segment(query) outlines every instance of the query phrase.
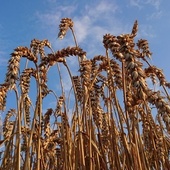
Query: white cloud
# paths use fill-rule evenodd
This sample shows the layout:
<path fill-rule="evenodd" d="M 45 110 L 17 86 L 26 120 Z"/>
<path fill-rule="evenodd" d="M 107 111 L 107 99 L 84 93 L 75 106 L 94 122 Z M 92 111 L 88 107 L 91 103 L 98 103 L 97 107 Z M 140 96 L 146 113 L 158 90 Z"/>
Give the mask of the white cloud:
<path fill-rule="evenodd" d="M 51 10 L 45 13 L 39 12 L 39 11 L 35 14 L 38 20 L 39 22 L 40 20 L 41 25 L 46 26 L 57 26 L 58 29 L 58 26 L 60 19 L 71 15 L 75 10 L 76 7 L 74 6 L 58 6 L 56 7 L 55 7 Z"/>
<path fill-rule="evenodd" d="M 146 5 L 150 5 L 157 9 L 159 9 L 160 8 L 161 0 L 130 0 L 130 4 L 131 6 L 135 6 L 139 8 L 142 8 Z"/>
<path fill-rule="evenodd" d="M 96 18 L 100 17 L 104 18 L 102 17 L 108 16 L 109 13 L 111 18 L 111 14 L 114 14 L 118 9 L 118 8 L 117 4 L 113 1 L 106 0 L 106 1 L 103 0 L 101 1 L 97 4 L 97 7 L 95 4 L 89 5 L 86 6 L 86 13 L 92 17 L 91 20 L 92 18 L 92 20 Z"/>
<path fill-rule="evenodd" d="M 77 17 L 73 19 L 74 23 L 75 31 L 76 29 L 76 35 L 79 43 L 80 42 L 84 41 L 84 40 L 87 36 L 90 31 L 91 23 L 89 16 L 85 15 L 87 16 L 80 17 L 82 18 L 78 17 L 77 19 Z"/>
<path fill-rule="evenodd" d="M 141 8 L 140 0 L 130 0 L 130 4 L 131 6 L 135 6 L 139 8 Z"/>
<path fill-rule="evenodd" d="M 150 25 L 146 25 L 142 24 L 139 26 L 139 30 L 138 35 L 139 37 L 143 37 L 145 39 L 152 38 L 156 36 L 154 32 L 153 27 Z"/>
<path fill-rule="evenodd" d="M 75 27 L 75 29 L 79 44 L 80 43 L 89 41 L 90 43 L 90 47 L 96 40 L 96 44 L 102 43 L 102 39 L 104 34 L 108 33 L 113 32 L 116 34 L 121 32 L 124 28 L 122 23 L 117 18 L 116 20 L 115 14 L 118 10 L 119 8 L 116 3 L 113 2 L 115 1 L 105 1 L 101 0 L 97 5 L 93 4 L 86 5 L 85 9 L 84 10 L 81 15 L 74 17 L 73 19 Z"/>
<path fill-rule="evenodd" d="M 144 1 L 145 4 L 149 4 L 153 6 L 157 9 L 159 9 L 161 2 L 161 0 L 146 0 L 146 2 Z"/>
<path fill-rule="evenodd" d="M 6 51 L 5 53 L 6 47 L 6 43 L 8 45 L 6 41 L 4 40 L 5 39 L 0 37 L 0 66 L 2 67 L 7 65 L 8 60 L 9 59 L 5 57 L 10 55 L 9 54 L 8 55 Z"/>
<path fill-rule="evenodd" d="M 52 8 L 49 12 L 45 13 L 37 13 L 37 17 L 41 22 L 44 27 L 47 27 L 47 33 L 45 34 L 47 37 L 51 37 L 50 42 L 51 40 L 53 46 L 55 50 L 60 49 L 65 47 L 74 45 L 73 38 L 69 30 L 65 38 L 62 40 L 56 40 L 58 32 L 58 27 L 60 23 L 61 18 L 67 17 L 72 19 L 74 23 L 74 29 L 78 44 L 82 48 L 87 52 L 87 57 L 90 58 L 96 55 L 101 54 L 101 52 L 105 53 L 103 46 L 102 39 L 103 41 L 103 35 L 107 33 L 118 35 L 122 33 L 127 33 L 131 32 L 132 27 L 134 23 L 129 23 L 123 22 L 122 18 L 117 17 L 117 14 L 121 14 L 121 10 L 122 6 L 117 4 L 116 1 L 106 0 L 101 0 L 97 3 L 93 2 L 87 3 L 80 9 L 80 4 L 68 6 L 59 6 Z M 149 4 L 157 8 L 160 6 L 160 0 L 130 0 L 131 6 L 136 6 L 140 8 L 144 7 L 144 5 Z M 150 37 L 150 38 L 155 36 L 151 25 L 141 24 L 139 22 L 139 29 L 138 36 L 141 37 Z M 156 11 L 152 15 L 148 16 L 148 20 L 161 17 L 162 15 L 162 10 Z"/>
<path fill-rule="evenodd" d="M 48 30 L 46 34 L 48 38 L 49 37 L 53 38 L 52 40 L 48 39 L 53 43 L 54 49 L 55 47 L 59 48 L 62 47 L 71 46 L 73 43 L 73 38 L 69 31 L 67 35 L 66 34 L 66 38 L 60 41 L 56 39 L 58 32 L 58 26 L 60 23 L 61 18 L 67 17 L 72 19 L 74 23 L 74 28 L 77 40 L 80 47 L 84 46 L 86 51 L 90 51 L 90 55 L 94 55 L 93 51 L 97 51 L 97 49 L 101 49 L 101 47 L 103 47 L 102 41 L 103 37 L 104 34 L 109 33 L 113 33 L 116 35 L 126 31 L 125 28 L 124 24 L 114 15 L 120 12 L 119 6 L 114 2 L 116 1 L 109 0 L 103 1 L 105 0 L 101 0 L 97 2 L 98 3 L 92 1 L 91 3 L 86 3 L 87 5 L 82 6 L 82 7 L 80 11 L 80 6 L 57 6 L 57 8 L 53 8 L 53 9 L 46 13 L 41 13 L 39 12 L 36 14 L 38 19 L 44 27 L 48 27 Z M 52 36 L 51 37 L 52 33 L 56 35 L 56 37 Z"/>
<path fill-rule="evenodd" d="M 58 12 L 52 13 L 54 12 L 44 13 L 45 14 L 37 12 L 36 15 L 36 16 L 40 22 L 42 24 L 40 25 L 47 26 L 57 26 L 57 22 L 55 21 L 58 21 L 61 17 L 61 13 L 57 11 Z"/>
<path fill-rule="evenodd" d="M 146 18 L 149 20 L 155 19 L 159 19 L 163 16 L 163 12 L 162 11 L 158 11 L 157 13 L 157 11 L 153 13 Z"/>

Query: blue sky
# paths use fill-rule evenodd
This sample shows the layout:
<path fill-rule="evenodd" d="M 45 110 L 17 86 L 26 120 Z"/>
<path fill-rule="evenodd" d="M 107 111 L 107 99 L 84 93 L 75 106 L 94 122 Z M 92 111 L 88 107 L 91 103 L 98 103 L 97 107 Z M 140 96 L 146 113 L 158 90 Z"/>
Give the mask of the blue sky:
<path fill-rule="evenodd" d="M 170 2 L 166 0 L 128 0 L 124 1 L 114 0 L 71 0 L 73 1 L 65 0 L 60 1 L 58 0 L 46 0 L 26 1 L 28 0 L 16 1 L 9 0 L 1 2 L 0 10 L 0 53 L 1 67 L 0 69 L 1 73 L 6 70 L 6 65 L 5 61 L 9 59 L 9 55 L 16 46 L 23 45 L 28 46 L 32 38 L 45 39 L 49 39 L 51 42 L 55 50 L 60 49 L 68 45 L 72 45 L 71 37 L 66 37 L 68 41 L 60 41 L 56 39 L 58 32 L 58 26 L 61 18 L 65 17 L 69 17 L 73 19 L 75 25 L 75 29 L 79 44 L 83 48 L 92 55 L 100 52 L 98 50 L 99 48 L 102 53 L 102 38 L 105 33 L 111 33 L 117 35 L 121 33 L 125 33 L 130 32 L 135 19 L 137 19 L 139 23 L 139 33 L 137 38 L 144 38 L 149 40 L 152 53 L 153 51 L 152 62 L 156 65 L 158 65 L 165 70 L 165 73 L 168 77 L 168 54 L 169 46 L 168 41 L 170 37 L 169 33 L 170 27 L 170 12 L 169 10 Z"/>
<path fill-rule="evenodd" d="M 74 23 L 74 27 L 79 46 L 87 52 L 87 57 L 91 58 L 96 55 L 105 54 L 105 51 L 102 44 L 103 34 L 110 33 L 114 35 L 118 35 L 122 33 L 130 33 L 134 22 L 137 18 L 139 26 L 139 29 L 136 41 L 141 38 L 146 39 L 149 41 L 151 51 L 153 52 L 151 63 L 163 69 L 168 80 L 170 80 L 169 69 L 170 69 L 169 62 L 169 47 L 170 49 L 169 40 L 170 36 L 169 32 L 170 28 L 170 9 L 169 11 L 170 1 L 164 0 L 127 0 L 123 1 L 117 0 L 53 0 L 39 0 L 33 1 L 23 0 L 17 1 L 7 0 L 0 3 L 0 71 L 1 75 L 0 78 L 1 84 L 4 80 L 7 67 L 7 62 L 13 49 L 19 46 L 29 46 L 32 39 L 36 38 L 40 40 L 44 39 L 48 39 L 51 43 L 54 50 L 59 50 L 65 47 L 74 45 L 71 34 L 66 35 L 64 40 L 57 39 L 58 29 L 61 18 L 67 17 L 72 19 Z M 63 80 L 65 84 L 65 88 L 69 91 L 71 85 L 67 74 L 63 74 Z M 75 61 L 68 58 L 70 66 L 73 68 L 73 73 L 77 73 L 75 69 Z M 56 84 L 52 83 L 51 87 L 58 87 Z"/>

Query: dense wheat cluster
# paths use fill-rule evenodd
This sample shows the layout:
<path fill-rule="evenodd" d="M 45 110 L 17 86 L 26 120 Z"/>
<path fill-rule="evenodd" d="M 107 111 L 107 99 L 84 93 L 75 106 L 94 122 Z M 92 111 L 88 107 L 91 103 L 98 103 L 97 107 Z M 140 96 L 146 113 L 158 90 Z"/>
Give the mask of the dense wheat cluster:
<path fill-rule="evenodd" d="M 103 35 L 103 50 L 106 51 L 105 55 L 100 55 L 89 58 L 86 57 L 86 52 L 78 46 L 74 32 L 72 19 L 67 18 L 63 18 L 59 27 L 58 37 L 62 40 L 70 29 L 75 43 L 75 47 L 67 47 L 55 52 L 52 48 L 48 40 L 39 40 L 35 39 L 31 41 L 30 48 L 26 47 L 18 47 L 14 50 L 8 63 L 8 67 L 5 80 L 0 86 L 0 110 L 4 112 L 3 131 L 3 137 L 0 143 L 3 149 L 1 153 L 0 166 L 0 170 L 122 170 L 146 170 L 161 169 L 168 170 L 170 166 L 170 97 L 168 93 L 168 89 L 170 85 L 166 80 L 162 70 L 150 64 L 151 52 L 147 40 L 143 39 L 136 41 L 135 39 L 138 29 L 138 24 L 136 20 L 130 34 L 122 34 L 117 36 L 109 34 Z M 68 111 L 69 96 L 66 95 L 62 80 L 60 66 L 62 65 L 65 67 L 70 78 L 72 86 L 70 89 L 73 97 L 71 107 L 72 114 Z M 54 89 L 49 89 L 48 84 L 48 73 L 52 67 L 57 67 L 60 77 L 61 91 L 56 94 Z M 77 56 L 79 70 L 77 75 L 73 75 L 72 71 L 68 64 L 67 57 Z M 54 95 L 56 99 L 56 106 L 53 108 L 48 108 L 45 113 L 43 109 L 44 102 L 48 95 Z M 10 91 L 14 91 L 16 98 L 11 100 L 16 101 L 17 107 L 8 109 L 6 105 L 8 101 L 7 94 Z M 36 103 L 30 97 L 31 81 L 37 82 L 35 89 Z M 20 67 L 22 58 L 25 58 L 26 62 L 25 68 L 21 71 Z M 46 52 L 45 47 L 50 49 L 51 53 Z M 72 120 L 68 121 L 71 114 Z M 159 85 L 159 89 L 154 87 Z"/>

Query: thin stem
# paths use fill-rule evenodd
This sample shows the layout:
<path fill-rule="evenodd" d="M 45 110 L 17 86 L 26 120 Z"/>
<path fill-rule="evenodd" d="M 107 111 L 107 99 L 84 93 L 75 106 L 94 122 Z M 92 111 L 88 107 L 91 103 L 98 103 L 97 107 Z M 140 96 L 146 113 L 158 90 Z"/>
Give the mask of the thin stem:
<path fill-rule="evenodd" d="M 29 68 L 28 67 L 28 64 L 29 60 L 27 59 L 26 58 L 25 69 Z"/>
<path fill-rule="evenodd" d="M 41 85 L 39 85 L 39 91 L 37 104 L 37 108 L 39 119 L 39 123 L 38 138 L 38 144 L 37 159 L 38 159 L 37 162 L 37 170 L 42 169 L 40 167 L 41 153 L 40 154 L 41 148 L 41 125 L 42 119 L 41 121 L 42 115 L 42 94 Z"/>
<path fill-rule="evenodd" d="M 78 47 L 78 45 L 74 31 L 72 27 L 69 28 L 71 29 L 74 40 L 76 47 Z"/>
<path fill-rule="evenodd" d="M 60 69 L 58 62 L 57 64 L 57 69 L 59 74 L 60 80 L 60 84 L 62 92 L 62 96 L 64 97 L 65 96 L 63 83 Z"/>
<path fill-rule="evenodd" d="M 124 103 L 125 109 L 126 120 L 128 132 L 129 133 L 128 137 L 129 135 L 129 142 L 131 142 L 131 136 L 130 132 L 129 119 L 128 112 L 126 104 L 127 103 L 126 94 L 126 84 L 127 86 L 126 81 L 125 74 L 126 76 L 125 68 L 125 64 L 123 59 L 122 64 L 122 76 L 123 90 Z"/>
<path fill-rule="evenodd" d="M 16 139 L 16 143 L 17 155 L 17 164 L 16 162 L 17 168 L 16 166 L 17 170 L 20 170 L 20 159 L 21 147 L 20 143 L 21 131 L 21 120 L 22 106 L 22 99 L 23 98 L 19 99 L 19 95 L 17 90 L 15 87 L 15 91 L 14 89 L 16 96 L 16 98 L 18 102 L 17 103 L 18 116 L 18 120 L 17 125 L 18 123 L 17 130 L 18 128 L 17 132 L 18 131 Z"/>
<path fill-rule="evenodd" d="M 73 37 L 76 47 L 78 47 L 78 45 L 74 31 L 72 27 L 70 28 L 72 33 Z M 81 59 L 78 55 L 79 66 L 80 66 L 81 60 Z"/>

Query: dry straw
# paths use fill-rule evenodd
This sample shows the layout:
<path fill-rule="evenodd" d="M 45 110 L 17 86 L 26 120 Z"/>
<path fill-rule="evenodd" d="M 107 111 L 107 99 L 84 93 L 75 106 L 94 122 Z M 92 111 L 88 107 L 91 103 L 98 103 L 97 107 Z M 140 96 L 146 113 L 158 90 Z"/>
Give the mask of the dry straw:
<path fill-rule="evenodd" d="M 106 52 L 104 56 L 99 55 L 89 59 L 86 58 L 86 52 L 78 46 L 74 32 L 72 19 L 67 18 L 63 18 L 59 26 L 59 30 L 58 38 L 63 39 L 70 28 L 75 42 L 75 47 L 68 47 L 54 52 L 48 40 L 31 40 L 30 48 L 24 47 L 17 47 L 11 55 L 8 65 L 5 81 L 0 87 L 0 110 L 4 111 L 3 137 L 0 143 L 2 147 L 0 162 L 0 170 L 7 170 L 110 170 L 133 169 L 146 170 L 161 169 L 168 170 L 170 166 L 170 101 L 168 90 L 170 86 L 165 77 L 162 70 L 150 64 L 149 61 L 151 54 L 147 40 L 141 39 L 135 43 L 135 39 L 138 29 L 138 24 L 136 20 L 130 34 L 122 34 L 118 36 L 107 34 L 103 36 L 103 45 Z M 48 74 L 51 68 L 56 65 L 60 79 L 61 88 L 61 92 L 57 92 L 60 97 L 55 94 L 55 89 L 49 89 L 48 82 Z M 70 94 L 75 97 L 69 106 L 69 97 L 65 91 L 60 68 L 61 64 L 65 67 L 70 78 L 72 85 Z M 73 75 L 66 57 L 77 56 L 79 64 L 79 74 Z M 8 103 L 7 93 L 11 90 L 15 92 L 16 100 L 16 108 L 5 108 Z M 50 94 L 54 94 L 56 106 L 45 111 L 43 109 L 46 99 Z M 26 64 L 23 71 L 20 67 L 20 62 L 22 57 L 26 58 Z M 30 91 L 35 89 L 33 100 Z M 45 47 L 50 49 L 51 53 L 46 53 Z M 159 91 L 154 88 L 159 82 Z M 69 113 L 68 105 L 73 112 Z M 72 120 L 68 121 L 71 113 Z M 37 85 L 31 83 L 33 80 Z M 37 87 L 32 88 L 33 84 Z"/>

